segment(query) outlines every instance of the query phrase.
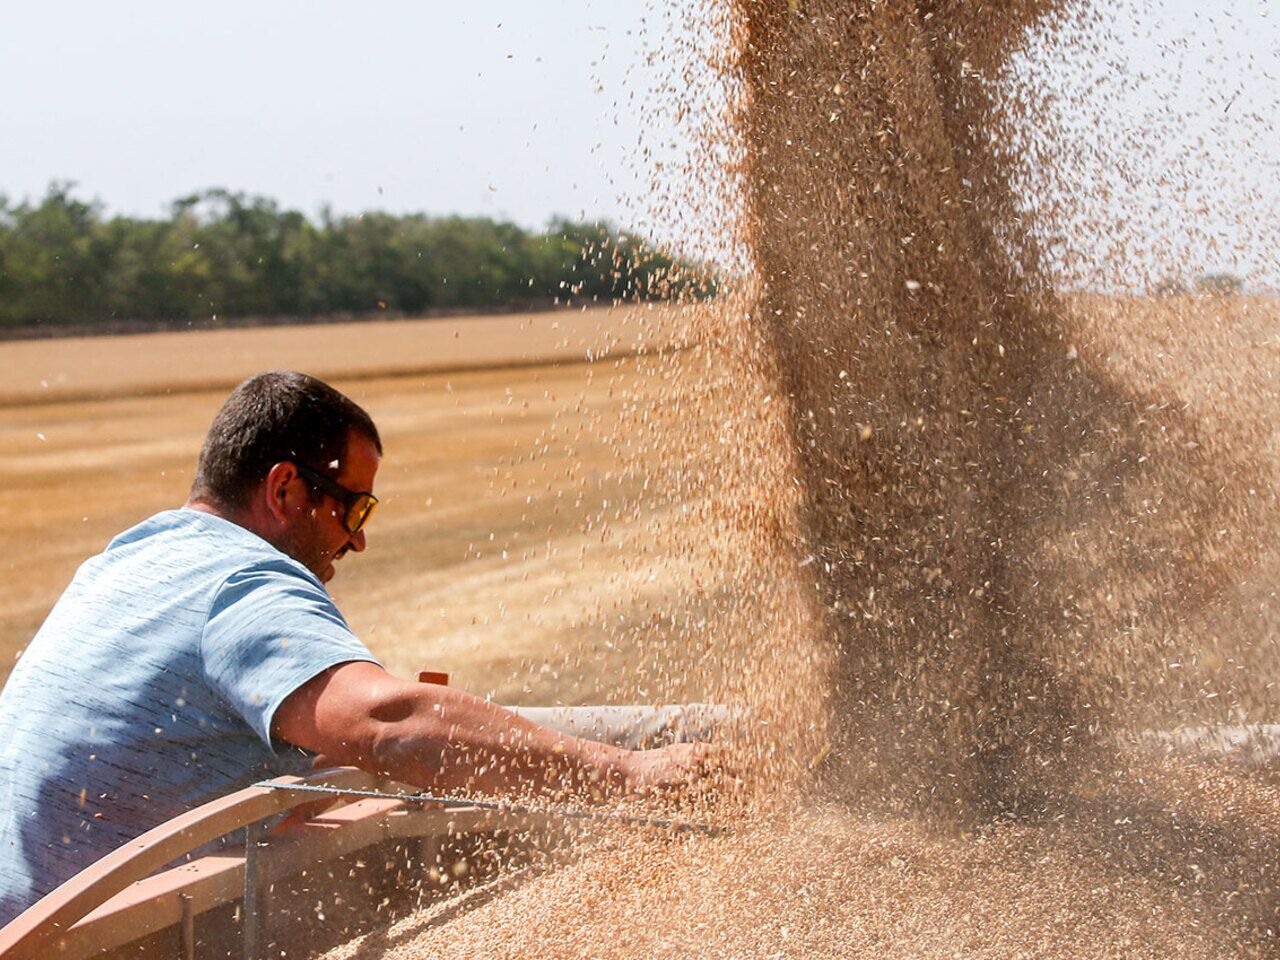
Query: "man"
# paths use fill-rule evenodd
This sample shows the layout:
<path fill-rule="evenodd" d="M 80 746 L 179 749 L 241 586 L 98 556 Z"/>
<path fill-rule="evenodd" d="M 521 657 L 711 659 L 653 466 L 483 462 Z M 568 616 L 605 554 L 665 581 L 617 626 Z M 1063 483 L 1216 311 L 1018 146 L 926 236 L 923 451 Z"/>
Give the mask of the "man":
<path fill-rule="evenodd" d="M 382 450 L 377 428 L 364 410 L 329 386 L 301 373 L 259 374 L 237 387 L 217 415 L 203 445 L 189 502 L 182 509 L 165 511 L 123 533 L 82 566 L 17 665 L 0 698 L 0 925 L 105 853 L 187 809 L 267 777 L 303 770 L 318 753 L 332 764 L 350 764 L 429 789 L 611 795 L 683 786 L 696 778 L 701 756 L 695 744 L 635 752 L 562 735 L 460 690 L 400 680 L 388 674 L 350 630 L 324 588 L 344 555 L 366 549 L 365 526 L 378 503 L 372 492 Z"/>

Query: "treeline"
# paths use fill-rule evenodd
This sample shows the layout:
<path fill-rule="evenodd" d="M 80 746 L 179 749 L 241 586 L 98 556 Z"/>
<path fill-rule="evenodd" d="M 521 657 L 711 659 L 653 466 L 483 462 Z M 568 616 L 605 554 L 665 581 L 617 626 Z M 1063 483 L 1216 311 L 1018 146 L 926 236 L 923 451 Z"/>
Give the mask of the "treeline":
<path fill-rule="evenodd" d="M 40 202 L 12 203 L 0 195 L 0 325 L 89 324 L 120 320 L 172 322 L 243 317 L 301 317 L 390 311 L 409 314 L 437 309 L 507 307 L 538 303 L 632 300 L 708 295 L 715 284 L 690 266 L 606 225 L 556 221 L 542 233 L 485 218 L 367 213 L 350 216 L 322 212 L 317 221 L 266 198 L 213 189 L 176 200 L 163 220 L 105 215 L 101 205 L 74 197 L 70 185 L 54 184 Z"/>

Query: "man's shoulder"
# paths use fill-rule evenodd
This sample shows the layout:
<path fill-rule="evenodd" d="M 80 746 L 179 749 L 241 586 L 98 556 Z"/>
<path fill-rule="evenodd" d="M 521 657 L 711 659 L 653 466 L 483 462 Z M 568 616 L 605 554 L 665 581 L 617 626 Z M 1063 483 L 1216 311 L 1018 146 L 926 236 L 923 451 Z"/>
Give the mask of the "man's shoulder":
<path fill-rule="evenodd" d="M 117 535 L 100 556 L 105 563 L 140 561 L 207 576 L 212 571 L 230 576 L 237 573 L 259 571 L 316 580 L 309 570 L 248 529 L 220 516 L 184 507 L 160 512 Z"/>
<path fill-rule="evenodd" d="M 208 549 L 214 545 L 224 549 L 253 552 L 279 552 L 251 531 L 231 521 L 215 515 L 186 507 L 182 507 L 159 512 L 120 533 L 110 541 L 106 549 L 107 553 L 134 547 L 141 544 L 170 547 L 189 545 L 199 549 Z"/>
<path fill-rule="evenodd" d="M 311 606 L 325 610 L 331 603 L 323 586 L 310 571 L 250 531 L 227 520 L 187 508 L 159 513 L 116 536 L 102 552 L 83 563 L 41 632 L 51 632 L 70 623 L 79 631 L 88 619 L 113 631 L 143 627 L 150 633 L 178 634 L 182 624 L 189 630 L 202 630 L 209 617 L 232 603 L 248 599 L 250 605 L 275 597 L 277 602 L 304 598 Z"/>

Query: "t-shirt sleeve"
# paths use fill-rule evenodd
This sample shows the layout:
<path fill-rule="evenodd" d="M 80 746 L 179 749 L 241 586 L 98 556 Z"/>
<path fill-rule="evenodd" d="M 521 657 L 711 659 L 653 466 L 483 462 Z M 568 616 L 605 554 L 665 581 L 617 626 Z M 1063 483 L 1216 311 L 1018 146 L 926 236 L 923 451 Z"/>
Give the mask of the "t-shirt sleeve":
<path fill-rule="evenodd" d="M 264 565 L 235 573 L 223 583 L 215 596 L 202 638 L 202 657 L 206 680 L 271 749 L 275 749 L 270 733 L 274 713 L 286 698 L 304 684 L 332 666 L 351 661 L 378 662 L 365 645 L 355 637 L 322 585 L 282 562 L 278 565 Z"/>

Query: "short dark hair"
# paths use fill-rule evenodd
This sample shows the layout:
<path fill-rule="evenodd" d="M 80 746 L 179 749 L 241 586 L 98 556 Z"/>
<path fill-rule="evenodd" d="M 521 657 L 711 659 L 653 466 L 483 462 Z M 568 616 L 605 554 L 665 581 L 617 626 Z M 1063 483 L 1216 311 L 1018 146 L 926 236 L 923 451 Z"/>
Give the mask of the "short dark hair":
<path fill-rule="evenodd" d="M 292 371 L 273 371 L 254 376 L 237 386 L 217 413 L 206 436 L 197 465 L 190 498 L 228 509 L 242 508 L 275 464 L 287 461 L 299 463 L 332 477 L 339 473 L 329 465 L 345 456 L 349 431 L 354 430 L 371 440 L 381 456 L 382 444 L 373 420 L 360 406 L 318 378 Z"/>

